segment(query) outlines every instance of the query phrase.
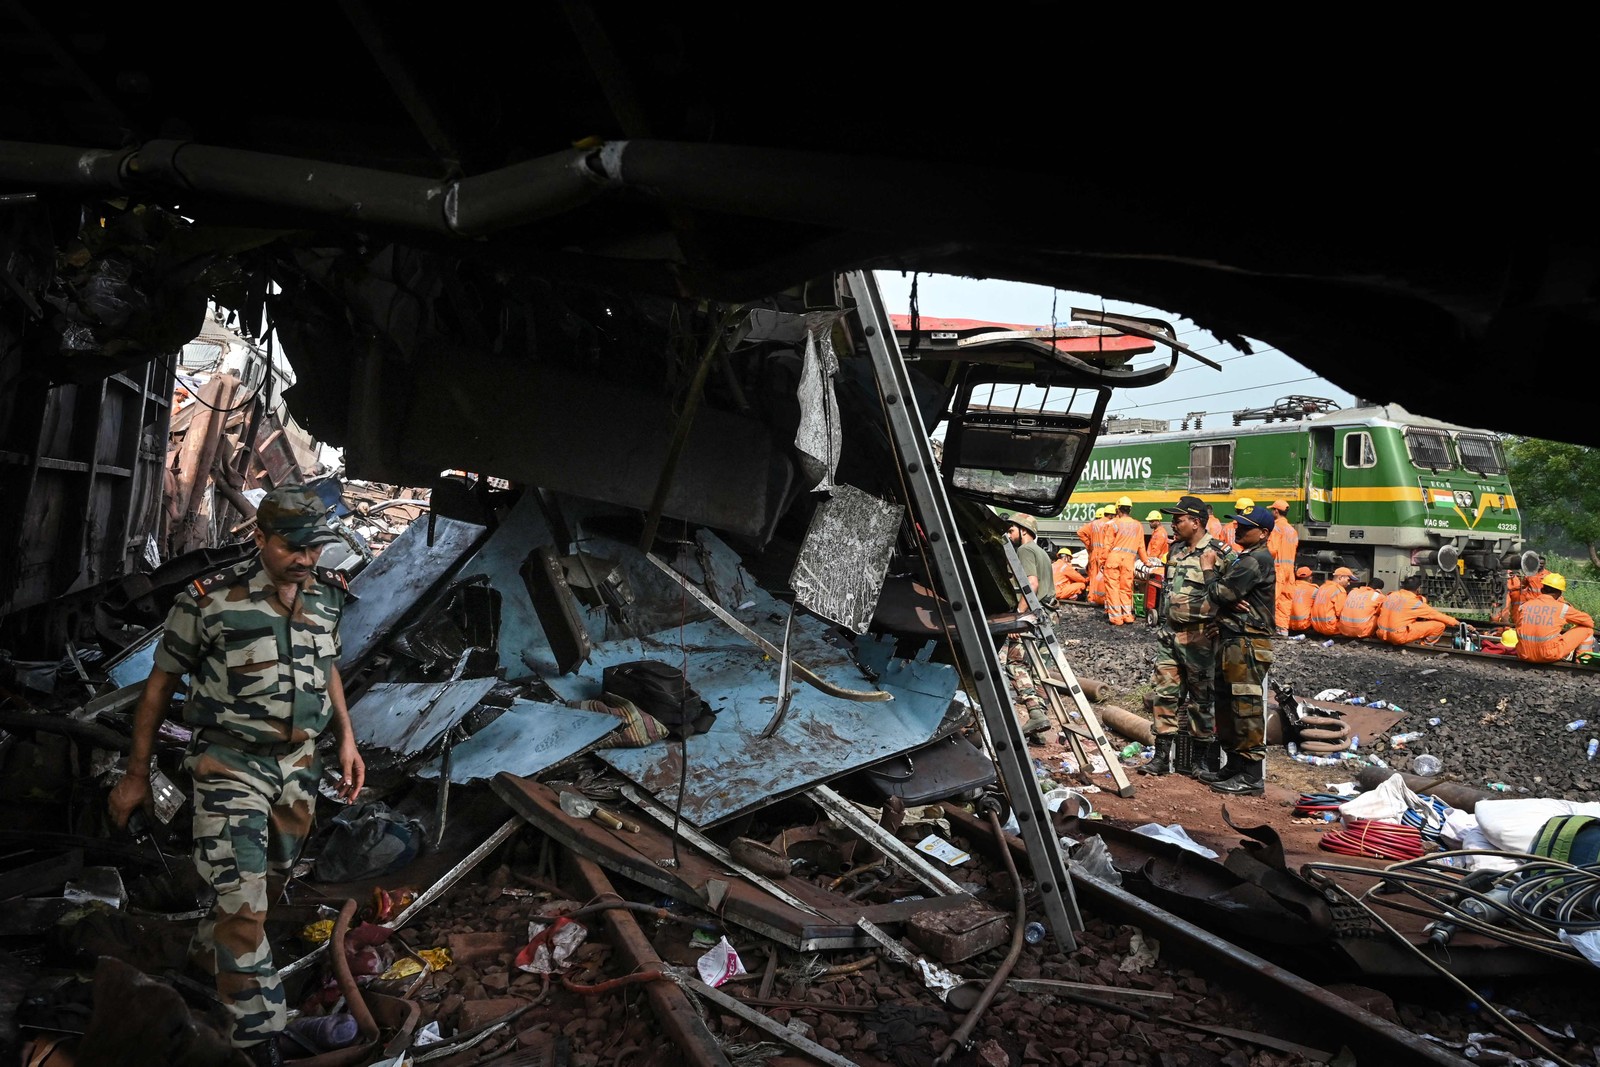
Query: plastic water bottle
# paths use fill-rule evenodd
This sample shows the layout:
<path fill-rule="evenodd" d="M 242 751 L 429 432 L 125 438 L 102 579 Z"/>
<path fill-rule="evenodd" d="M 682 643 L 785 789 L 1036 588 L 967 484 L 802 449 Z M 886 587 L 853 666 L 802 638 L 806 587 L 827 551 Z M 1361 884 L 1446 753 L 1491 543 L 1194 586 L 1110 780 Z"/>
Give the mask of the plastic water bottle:
<path fill-rule="evenodd" d="M 1431 777 L 1437 775 L 1442 768 L 1442 763 L 1438 758 L 1427 754 L 1417 756 L 1413 763 L 1413 769 L 1416 774 L 1425 777 Z"/>
<path fill-rule="evenodd" d="M 1389 740 L 1391 747 L 1402 748 L 1409 743 L 1421 739 L 1424 735 L 1419 731 L 1414 731 L 1391 736 Z"/>
<path fill-rule="evenodd" d="M 1330 648 L 1334 646 L 1334 641 L 1330 638 L 1322 642 L 1322 647 L 1326 648 Z"/>
<path fill-rule="evenodd" d="M 1438 717 L 1433 717 L 1428 720 L 1428 725 L 1437 727 L 1442 724 L 1442 718 Z"/>
<path fill-rule="evenodd" d="M 1565 729 L 1569 732 L 1575 732 L 1587 725 L 1587 719 L 1580 719 L 1567 723 Z"/>
<path fill-rule="evenodd" d="M 1029 944 L 1037 944 L 1043 941 L 1047 934 L 1047 929 L 1042 923 L 1034 921 L 1028 923 L 1024 930 L 1024 940 Z"/>
<path fill-rule="evenodd" d="M 1354 752 L 1359 750 L 1360 740 L 1359 735 L 1352 735 L 1350 741 L 1349 750 Z"/>
<path fill-rule="evenodd" d="M 1588 761 L 1593 761 L 1596 757 L 1598 751 L 1600 751 L 1600 739 L 1590 738 L 1586 748 L 1586 753 Z"/>

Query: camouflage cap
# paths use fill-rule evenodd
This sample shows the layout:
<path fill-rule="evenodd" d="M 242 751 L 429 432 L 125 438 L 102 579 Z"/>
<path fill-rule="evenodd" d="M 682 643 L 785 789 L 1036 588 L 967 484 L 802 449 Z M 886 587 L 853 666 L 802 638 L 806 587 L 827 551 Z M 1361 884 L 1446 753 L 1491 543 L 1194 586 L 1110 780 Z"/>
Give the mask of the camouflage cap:
<path fill-rule="evenodd" d="M 257 523 L 264 531 L 280 535 L 291 547 L 302 548 L 319 546 L 339 540 L 327 522 L 328 506 L 314 493 L 300 485 L 285 485 L 272 490 L 262 500 L 257 509 Z"/>

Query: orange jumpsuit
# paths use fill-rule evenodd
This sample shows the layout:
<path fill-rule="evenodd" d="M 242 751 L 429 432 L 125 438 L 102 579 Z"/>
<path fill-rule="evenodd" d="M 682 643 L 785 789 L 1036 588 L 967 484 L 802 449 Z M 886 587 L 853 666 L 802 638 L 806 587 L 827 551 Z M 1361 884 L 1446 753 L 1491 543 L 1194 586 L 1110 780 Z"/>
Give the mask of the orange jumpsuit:
<path fill-rule="evenodd" d="M 1058 600 L 1074 599 L 1087 588 L 1087 577 L 1077 570 L 1068 557 L 1059 556 L 1052 565 L 1056 596 Z"/>
<path fill-rule="evenodd" d="M 1532 576 L 1512 575 L 1507 577 L 1508 600 L 1508 613 L 1506 619 L 1500 619 L 1495 621 L 1509 621 L 1512 626 L 1521 627 L 1520 612 L 1523 605 L 1540 595 L 1542 591 L 1544 577 L 1551 573 L 1546 568 L 1542 568 Z"/>
<path fill-rule="evenodd" d="M 1133 594 L 1136 560 L 1148 563 L 1144 547 L 1143 525 L 1129 515 L 1120 514 L 1108 520 L 1105 605 L 1108 619 L 1113 626 L 1135 623 Z"/>
<path fill-rule="evenodd" d="M 1206 526 L 1208 534 L 1215 539 L 1221 540 L 1222 534 L 1222 525 L 1213 513 L 1207 518 Z"/>
<path fill-rule="evenodd" d="M 1287 630 L 1292 610 L 1293 589 L 1299 540 L 1298 533 L 1287 517 L 1278 517 L 1273 530 L 1268 534 L 1267 544 L 1274 561 L 1276 577 L 1275 626 L 1280 630 Z"/>
<path fill-rule="evenodd" d="M 1410 590 L 1400 589 L 1388 595 L 1379 612 L 1377 632 L 1379 637 L 1386 642 L 1402 645 L 1427 641 L 1438 637 L 1449 627 L 1458 626 L 1458 620 L 1429 606 L 1424 597 Z"/>
<path fill-rule="evenodd" d="M 1156 522 L 1149 538 L 1146 551 L 1149 558 L 1152 562 L 1160 561 L 1168 552 L 1170 545 L 1170 541 L 1164 525 Z"/>
<path fill-rule="evenodd" d="M 1101 518 L 1091 522 L 1093 544 L 1089 559 L 1088 586 L 1086 598 L 1090 603 L 1101 605 L 1106 604 L 1107 594 L 1107 579 L 1106 568 L 1111 534 L 1110 527 L 1111 519 Z"/>
<path fill-rule="evenodd" d="M 1340 618 L 1350 591 L 1344 584 L 1336 580 L 1331 580 L 1318 587 L 1312 603 L 1310 622 L 1311 627 L 1316 633 L 1326 636 L 1332 636 L 1340 633 Z"/>
<path fill-rule="evenodd" d="M 1379 612 L 1386 598 L 1382 592 L 1367 586 L 1361 586 L 1349 591 L 1339 614 L 1338 633 L 1345 637 L 1364 638 L 1372 636 L 1376 629 Z"/>
<path fill-rule="evenodd" d="M 1592 646 L 1595 624 L 1589 615 L 1546 593 L 1542 593 L 1524 602 L 1517 628 L 1518 638 L 1516 653 L 1521 660 L 1544 663 L 1564 660 L 1586 645 Z"/>
<path fill-rule="evenodd" d="M 1221 525 L 1219 539 L 1228 546 L 1237 550 L 1238 547 L 1236 539 L 1237 531 L 1237 522 L 1231 521 Z"/>
<path fill-rule="evenodd" d="M 1288 628 L 1293 632 L 1302 632 L 1310 628 L 1313 602 L 1319 587 L 1308 581 L 1295 578 L 1292 589 L 1291 611 Z"/>

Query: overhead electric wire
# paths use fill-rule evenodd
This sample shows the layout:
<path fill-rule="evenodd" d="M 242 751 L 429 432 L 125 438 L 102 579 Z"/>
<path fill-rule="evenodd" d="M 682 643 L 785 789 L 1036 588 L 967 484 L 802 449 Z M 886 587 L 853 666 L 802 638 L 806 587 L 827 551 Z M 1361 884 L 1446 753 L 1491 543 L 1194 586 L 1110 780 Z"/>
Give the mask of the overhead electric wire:
<path fill-rule="evenodd" d="M 1117 414 L 1121 412 L 1145 408 L 1179 406 L 1201 399 L 1267 389 L 1314 380 L 1321 380 L 1319 375 L 1311 375 L 1306 377 L 1209 393 L 1196 395 L 1171 401 L 1159 401 L 1125 406 L 1107 414 Z"/>

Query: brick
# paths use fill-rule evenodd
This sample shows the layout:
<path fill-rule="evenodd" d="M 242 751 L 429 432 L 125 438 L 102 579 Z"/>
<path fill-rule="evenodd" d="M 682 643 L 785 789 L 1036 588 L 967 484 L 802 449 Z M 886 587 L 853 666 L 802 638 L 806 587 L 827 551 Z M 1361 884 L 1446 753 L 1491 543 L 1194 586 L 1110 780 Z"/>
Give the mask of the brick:
<path fill-rule="evenodd" d="M 515 954 L 527 941 L 518 939 L 514 934 L 497 931 L 483 932 L 450 934 L 446 939 L 446 947 L 450 950 L 454 964 L 471 966 L 487 962 L 497 962 L 500 954 Z"/>
<path fill-rule="evenodd" d="M 977 902 L 971 902 L 948 910 L 924 912 L 913 915 L 906 923 L 905 930 L 907 936 L 924 951 L 943 963 L 952 964 L 965 960 L 1007 942 L 1010 936 L 1009 925 L 1004 915 Z"/>

